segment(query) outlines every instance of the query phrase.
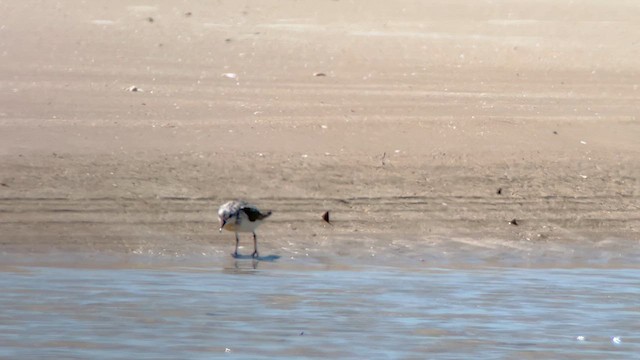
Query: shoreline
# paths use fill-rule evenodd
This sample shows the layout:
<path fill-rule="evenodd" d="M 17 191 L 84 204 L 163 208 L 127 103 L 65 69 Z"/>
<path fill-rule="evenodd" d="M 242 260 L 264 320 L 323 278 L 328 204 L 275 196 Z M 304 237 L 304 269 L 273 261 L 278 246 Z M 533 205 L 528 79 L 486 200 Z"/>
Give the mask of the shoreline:
<path fill-rule="evenodd" d="M 629 175 L 609 173 L 612 178 L 582 179 L 580 194 L 559 179 L 576 171 L 569 164 L 547 168 L 538 163 L 533 167 L 507 166 L 496 172 L 503 174 L 496 179 L 486 173 L 482 176 L 468 176 L 479 171 L 458 166 L 419 167 L 392 163 L 358 165 L 359 193 L 352 192 L 354 177 L 339 177 L 347 171 L 344 164 L 297 159 L 288 161 L 260 158 L 235 168 L 239 175 L 254 167 L 260 175 L 273 171 L 280 173 L 285 163 L 287 178 L 256 177 L 257 185 L 268 189 L 262 197 L 249 200 L 275 213 L 258 231 L 260 248 L 288 263 L 292 259 L 307 259 L 312 264 L 385 264 L 403 267 L 404 262 L 418 266 L 422 263 L 461 266 L 477 264 L 517 266 L 633 266 L 640 244 L 637 215 L 636 197 L 620 179 Z M 15 164 L 9 167 L 21 180 L 4 188 L 0 203 L 3 219 L 2 254 L 42 260 L 66 254 L 82 263 L 90 256 L 134 260 L 138 258 L 167 263 L 192 258 L 196 263 L 225 262 L 232 245 L 233 233 L 217 231 L 216 207 L 227 199 L 220 196 L 234 188 L 241 194 L 255 193 L 255 185 L 227 183 L 217 188 L 206 187 L 201 177 L 220 184 L 231 175 L 219 161 L 192 156 L 175 159 L 105 161 L 95 162 L 95 156 L 59 155 L 43 158 L 22 156 L 31 166 Z M 138 176 L 132 181 L 130 168 L 145 169 L 146 178 Z M 422 193 L 405 194 L 405 188 L 419 189 L 414 185 L 421 180 Z M 324 223 L 321 214 L 331 210 L 332 225 Z M 426 179 L 423 174 L 432 174 L 437 169 L 442 175 Z M 290 183 L 306 184 L 306 188 L 291 189 Z M 240 245 L 251 245 L 250 237 L 243 236 Z M 496 194 L 495 184 L 501 184 L 502 194 Z M 77 181 L 83 171 L 89 180 Z M 197 168 L 192 172 L 179 172 L 184 168 Z M 508 223 L 514 218 L 518 220 L 517 226 Z"/>

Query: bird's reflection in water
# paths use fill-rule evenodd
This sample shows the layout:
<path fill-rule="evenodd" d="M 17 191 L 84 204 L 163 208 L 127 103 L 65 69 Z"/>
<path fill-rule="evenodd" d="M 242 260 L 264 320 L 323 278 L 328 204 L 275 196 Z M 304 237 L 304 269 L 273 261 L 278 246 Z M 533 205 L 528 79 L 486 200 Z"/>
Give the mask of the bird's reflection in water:
<path fill-rule="evenodd" d="M 254 257 L 250 255 L 232 255 L 233 263 L 229 264 L 223 268 L 223 272 L 230 274 L 254 274 L 257 272 L 258 268 L 260 262 L 274 262 L 281 257 L 278 255 L 273 255 Z"/>

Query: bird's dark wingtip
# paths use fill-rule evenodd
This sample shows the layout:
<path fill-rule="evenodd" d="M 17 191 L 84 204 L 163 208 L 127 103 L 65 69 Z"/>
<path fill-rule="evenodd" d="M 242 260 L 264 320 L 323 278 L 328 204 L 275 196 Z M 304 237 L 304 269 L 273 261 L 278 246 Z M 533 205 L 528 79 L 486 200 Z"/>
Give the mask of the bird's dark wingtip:
<path fill-rule="evenodd" d="M 250 221 L 262 220 L 268 217 L 273 213 L 270 211 L 264 213 L 260 212 L 257 208 L 253 207 L 245 207 L 241 209 L 241 210 L 245 212 L 247 215 Z"/>

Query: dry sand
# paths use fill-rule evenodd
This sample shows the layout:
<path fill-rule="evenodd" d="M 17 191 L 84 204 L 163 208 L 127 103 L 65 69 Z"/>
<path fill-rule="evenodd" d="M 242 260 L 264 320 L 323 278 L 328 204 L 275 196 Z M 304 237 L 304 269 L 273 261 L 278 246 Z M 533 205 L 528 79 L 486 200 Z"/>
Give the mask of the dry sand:
<path fill-rule="evenodd" d="M 0 252 L 6 254 L 93 253 L 133 253 L 158 255 L 227 254 L 233 249 L 233 234 L 217 232 L 216 206 L 229 199 L 245 198 L 275 213 L 259 232 L 262 253 L 295 257 L 308 256 L 327 261 L 336 256 L 437 257 L 449 250 L 468 252 L 495 250 L 500 258 L 512 252 L 565 254 L 580 246 L 622 254 L 640 248 L 640 122 L 640 6 L 635 1 L 446 1 L 262 1 L 178 2 L 166 0 L 131 1 L 47 2 L 13 0 L 0 3 Z M 320 215 L 330 209 L 334 225 L 324 224 Z M 246 238 L 244 252 L 251 252 L 251 242 Z"/>

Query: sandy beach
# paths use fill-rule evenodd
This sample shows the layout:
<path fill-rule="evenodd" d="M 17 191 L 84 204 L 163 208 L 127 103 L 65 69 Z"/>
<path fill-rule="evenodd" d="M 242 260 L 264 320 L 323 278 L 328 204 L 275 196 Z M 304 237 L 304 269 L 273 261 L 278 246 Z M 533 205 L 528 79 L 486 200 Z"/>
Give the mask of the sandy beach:
<path fill-rule="evenodd" d="M 459 2 L 406 1 L 374 4 L 364 1 L 318 1 L 180 2 L 157 0 L 135 3 L 118 0 L 80 4 L 6 0 L 0 4 L 0 250 L 3 254 L 98 253 L 172 256 L 189 254 L 226 255 L 233 249 L 233 233 L 218 233 L 216 208 L 228 199 L 243 198 L 275 213 L 258 232 L 263 253 L 291 257 L 312 257 L 328 262 L 335 256 L 435 259 L 445 251 L 496 251 L 496 258 L 509 253 L 567 256 L 577 248 L 623 255 L 640 249 L 640 62 L 640 8 L 633 2 L 475 1 Z M 332 226 L 321 221 L 322 212 L 331 211 Z M 245 253 L 252 247 L 249 236 L 243 242 Z"/>

